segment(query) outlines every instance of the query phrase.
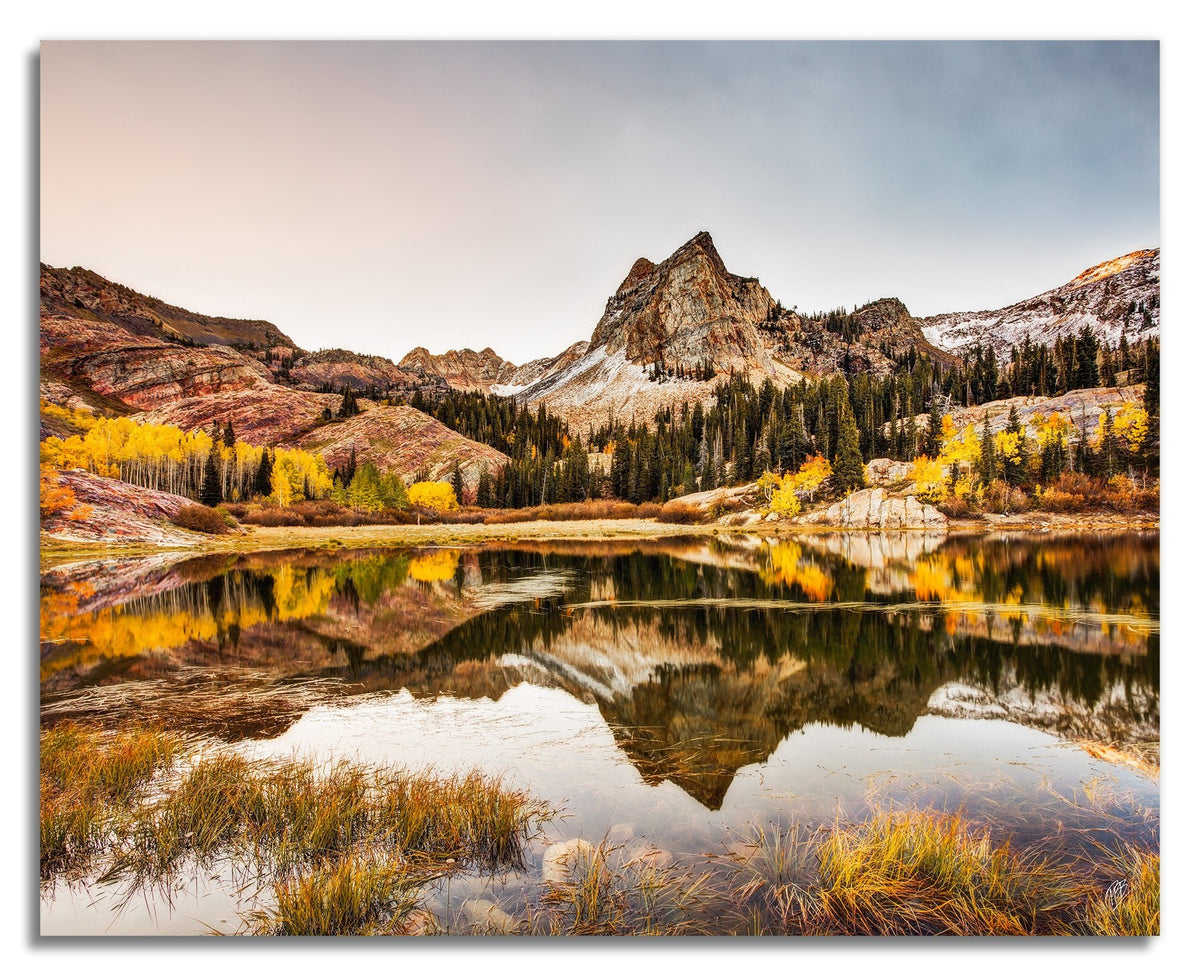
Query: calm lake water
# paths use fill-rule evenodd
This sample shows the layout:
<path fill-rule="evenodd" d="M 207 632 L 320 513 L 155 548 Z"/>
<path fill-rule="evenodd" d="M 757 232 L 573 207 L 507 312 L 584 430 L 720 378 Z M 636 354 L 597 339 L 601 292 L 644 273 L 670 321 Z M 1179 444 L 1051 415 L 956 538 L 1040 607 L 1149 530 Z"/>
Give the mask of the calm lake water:
<path fill-rule="evenodd" d="M 441 920 L 453 919 L 463 900 L 483 894 L 517 911 L 535 890 L 546 845 L 570 838 L 654 846 L 681 860 L 730 849 L 758 825 L 818 824 L 888 805 L 962 811 L 1022 845 L 1048 850 L 1073 843 L 1062 827 L 1091 816 L 1081 798 L 1103 790 L 1128 815 L 1095 830 L 1157 846 L 1158 786 L 1147 776 L 1093 757 L 1080 743 L 1137 744 L 1159 738 L 1158 534 L 1079 536 L 955 536 L 911 533 L 817 535 L 793 541 L 736 536 L 711 540 L 479 548 L 319 550 L 72 564 L 42 574 L 42 725 L 73 718 L 113 726 L 154 720 L 256 757 L 345 758 L 447 772 L 484 769 L 550 803 L 559 813 L 530 847 L 528 871 L 490 879 L 462 872 L 430 904 Z M 219 869 L 185 881 L 172 897 L 150 892 L 116 910 L 117 895 L 97 884 L 43 889 L 43 933 L 234 933 L 259 894 Z"/>

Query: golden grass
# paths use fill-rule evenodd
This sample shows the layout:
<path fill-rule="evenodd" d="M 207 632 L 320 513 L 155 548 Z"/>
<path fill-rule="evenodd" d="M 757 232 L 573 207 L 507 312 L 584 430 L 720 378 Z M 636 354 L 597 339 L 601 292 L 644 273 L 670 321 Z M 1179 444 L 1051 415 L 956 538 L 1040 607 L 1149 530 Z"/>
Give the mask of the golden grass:
<path fill-rule="evenodd" d="M 343 763 L 322 771 L 302 762 L 254 763 L 226 752 L 192 758 L 190 767 L 146 787 L 181 756 L 185 744 L 179 737 L 146 728 L 114 736 L 64 724 L 42 736 L 41 862 L 43 879 L 85 870 L 102 860 L 106 879 L 128 879 L 131 891 L 143 884 L 167 880 L 188 864 L 206 865 L 226 857 L 257 871 L 282 875 L 334 862 L 355 850 L 390 856 L 412 866 L 455 858 L 458 862 L 490 869 L 521 866 L 525 842 L 549 812 L 523 792 L 505 789 L 497 778 L 476 774 L 452 777 Z"/>
<path fill-rule="evenodd" d="M 842 934 L 885 934 L 1026 935 L 1041 932 L 1039 921 L 1078 903 L 1084 891 L 1079 881 L 1068 874 L 1052 870 L 1046 862 L 1018 855 L 1006 844 L 994 843 L 987 829 L 971 828 L 958 816 L 906 812 L 878 814 L 863 825 L 837 827 L 818 850 L 822 930 Z"/>
<path fill-rule="evenodd" d="M 1159 854 L 1128 848 L 1114 861 L 1123 874 L 1121 889 L 1111 885 L 1103 894 L 1090 899 L 1084 912 L 1083 927 L 1086 934 L 1105 936 L 1143 936 L 1160 934 L 1160 904 Z"/>
<path fill-rule="evenodd" d="M 84 869 L 103 846 L 108 836 L 128 820 L 130 808 L 144 795 L 151 780 L 172 764 L 185 747 L 183 738 L 157 729 L 135 728 L 118 734 L 89 729 L 68 722 L 42 733 L 40 780 L 40 863 L 42 877 Z"/>
<path fill-rule="evenodd" d="M 329 864 L 318 864 L 297 876 L 280 879 L 274 883 L 275 907 L 258 911 L 250 916 L 252 934 L 259 935 L 300 936 L 394 935 L 405 934 L 409 915 L 419 906 L 421 887 L 431 879 L 429 874 L 371 856 L 363 857 L 349 855 Z"/>

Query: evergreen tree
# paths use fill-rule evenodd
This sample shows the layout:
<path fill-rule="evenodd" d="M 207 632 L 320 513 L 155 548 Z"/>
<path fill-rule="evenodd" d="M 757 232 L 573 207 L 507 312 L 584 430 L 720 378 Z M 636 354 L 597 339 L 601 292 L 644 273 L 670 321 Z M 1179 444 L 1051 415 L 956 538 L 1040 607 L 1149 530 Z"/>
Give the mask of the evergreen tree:
<path fill-rule="evenodd" d="M 260 462 L 254 481 L 254 493 L 259 496 L 266 497 L 271 494 L 271 474 L 273 466 L 273 461 L 267 448 L 263 447 Z"/>
<path fill-rule="evenodd" d="M 1159 476 L 1160 468 L 1160 366 L 1159 345 L 1155 340 L 1147 341 L 1145 353 L 1143 406 L 1147 415 L 1147 429 L 1142 451 L 1147 474 L 1153 477 Z"/>
<path fill-rule="evenodd" d="M 235 433 L 231 421 L 227 421 L 224 429 L 223 438 L 223 443 L 226 448 L 234 448 L 236 441 Z"/>
<path fill-rule="evenodd" d="M 928 415 L 928 423 L 922 448 L 922 453 L 931 458 L 937 457 L 942 447 L 942 416 L 938 394 L 935 390 L 931 397 Z"/>
<path fill-rule="evenodd" d="M 463 504 L 464 481 L 460 465 L 456 464 L 451 480 L 451 483 L 455 498 L 459 505 Z"/>
<path fill-rule="evenodd" d="M 980 477 L 982 484 L 987 485 L 996 477 L 996 449 L 990 421 L 990 412 L 985 412 L 983 431 L 980 440 L 980 461 L 979 465 Z"/>
<path fill-rule="evenodd" d="M 850 408 L 848 400 L 843 400 L 838 409 L 838 430 L 837 449 L 832 466 L 832 485 L 837 492 L 851 491 L 864 485 L 863 461 L 859 447 L 859 435 L 853 412 Z"/>
<path fill-rule="evenodd" d="M 220 473 L 217 462 L 218 456 L 218 450 L 215 443 L 209 452 L 203 470 L 203 479 L 200 491 L 200 502 L 211 507 L 221 503 L 223 499 L 223 493 Z"/>
<path fill-rule="evenodd" d="M 360 412 L 356 399 L 348 383 L 343 389 L 343 397 L 342 402 L 337 412 L 338 418 L 347 418 L 355 416 Z"/>

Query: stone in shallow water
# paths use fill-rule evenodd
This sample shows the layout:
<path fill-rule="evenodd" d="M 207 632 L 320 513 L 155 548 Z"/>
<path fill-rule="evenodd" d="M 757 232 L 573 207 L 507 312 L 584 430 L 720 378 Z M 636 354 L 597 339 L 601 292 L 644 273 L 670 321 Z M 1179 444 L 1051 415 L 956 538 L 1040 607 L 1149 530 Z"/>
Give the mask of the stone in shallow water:
<path fill-rule="evenodd" d="M 492 901 L 480 898 L 466 901 L 461 905 L 461 914 L 472 930 L 479 933 L 508 935 L 514 933 L 519 929 L 515 919 Z"/>
<path fill-rule="evenodd" d="M 543 881 L 550 883 L 566 883 L 570 881 L 575 868 L 579 863 L 592 855 L 595 849 L 589 842 L 581 838 L 576 838 L 567 841 L 554 844 L 546 850 L 543 860 L 542 871 Z"/>

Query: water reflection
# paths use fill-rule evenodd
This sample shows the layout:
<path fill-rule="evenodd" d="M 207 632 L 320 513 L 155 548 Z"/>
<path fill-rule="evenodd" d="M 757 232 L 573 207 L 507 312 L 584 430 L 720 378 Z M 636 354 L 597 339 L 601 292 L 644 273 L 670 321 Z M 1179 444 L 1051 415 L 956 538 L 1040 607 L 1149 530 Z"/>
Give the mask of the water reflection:
<path fill-rule="evenodd" d="M 559 690 L 600 712 L 618 746 L 648 784 L 671 781 L 710 809 L 720 808 L 739 769 L 766 761 L 791 733 L 815 724 L 904 737 L 922 716 L 1003 718 L 1060 735 L 1118 741 L 1158 738 L 1158 555 L 1156 535 L 1061 537 L 951 537 L 900 533 L 771 540 L 731 537 L 713 542 L 427 550 L 303 551 L 69 566 L 43 575 L 41 606 L 43 720 L 79 715 L 119 724 L 135 715 L 230 739 L 277 736 L 317 702 L 358 694 L 406 689 L 417 698 L 496 699 L 522 683 Z"/>

